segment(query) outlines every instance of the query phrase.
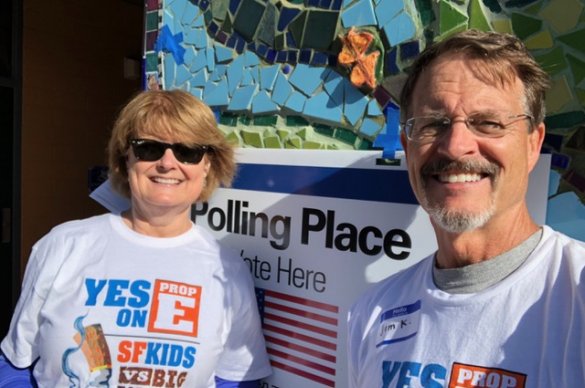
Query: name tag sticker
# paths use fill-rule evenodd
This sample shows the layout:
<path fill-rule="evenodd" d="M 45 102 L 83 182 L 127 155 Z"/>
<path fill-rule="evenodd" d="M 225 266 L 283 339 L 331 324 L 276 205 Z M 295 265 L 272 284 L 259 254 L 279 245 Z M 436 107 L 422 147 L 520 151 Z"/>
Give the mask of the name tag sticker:
<path fill-rule="evenodd" d="M 380 318 L 380 322 L 378 332 L 378 340 L 375 347 L 378 347 L 406 340 L 415 336 L 418 330 L 420 319 L 421 300 L 419 300 L 411 304 L 399 307 L 383 312 Z"/>

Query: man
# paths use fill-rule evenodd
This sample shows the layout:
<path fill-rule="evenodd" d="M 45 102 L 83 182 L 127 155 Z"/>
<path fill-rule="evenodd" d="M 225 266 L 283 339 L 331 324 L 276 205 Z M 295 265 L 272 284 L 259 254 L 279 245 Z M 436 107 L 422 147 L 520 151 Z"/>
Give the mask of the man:
<path fill-rule="evenodd" d="M 511 35 L 470 31 L 459 33 L 425 50 L 415 62 L 401 96 L 403 127 L 401 137 L 412 187 L 421 206 L 429 213 L 438 244 L 437 253 L 377 284 L 356 302 L 349 314 L 349 364 L 350 386 L 360 387 L 585 387 L 585 245 L 534 222 L 528 211 L 525 198 L 529 174 L 537 162 L 544 136 L 544 96 L 549 79 L 519 40 Z"/>

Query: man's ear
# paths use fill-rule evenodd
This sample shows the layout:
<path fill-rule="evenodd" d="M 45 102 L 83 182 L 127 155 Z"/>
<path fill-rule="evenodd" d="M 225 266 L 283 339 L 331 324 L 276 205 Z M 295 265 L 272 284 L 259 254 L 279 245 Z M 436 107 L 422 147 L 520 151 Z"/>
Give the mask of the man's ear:
<path fill-rule="evenodd" d="M 541 150 L 545 135 L 545 123 L 541 123 L 536 127 L 532 131 L 528 136 L 528 150 L 529 159 L 528 161 L 529 165 L 529 169 L 531 172 L 539 158 Z"/>
<path fill-rule="evenodd" d="M 400 133 L 400 141 L 402 145 L 404 151 L 406 157 L 408 152 L 407 147 L 407 140 L 404 131 L 401 130 Z"/>

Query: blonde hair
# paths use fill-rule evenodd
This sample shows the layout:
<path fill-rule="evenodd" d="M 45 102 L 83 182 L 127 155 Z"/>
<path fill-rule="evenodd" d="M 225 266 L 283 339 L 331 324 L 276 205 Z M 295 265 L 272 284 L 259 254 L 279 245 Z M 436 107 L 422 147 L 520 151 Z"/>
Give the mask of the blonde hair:
<path fill-rule="evenodd" d="M 193 146 L 198 145 L 207 145 L 209 149 L 205 157 L 210 161 L 210 168 L 206 180 L 206 184 L 198 200 L 206 201 L 218 186 L 229 187 L 235 174 L 236 166 L 234 158 L 234 149 L 219 129 L 213 113 L 210 108 L 201 101 L 189 93 L 181 90 L 150 90 L 141 92 L 134 96 L 120 112 L 115 122 L 107 149 L 109 169 L 109 177 L 112 187 L 121 194 L 129 198 L 131 195 L 126 164 L 131 139 L 145 137 L 171 138 L 178 142 Z"/>

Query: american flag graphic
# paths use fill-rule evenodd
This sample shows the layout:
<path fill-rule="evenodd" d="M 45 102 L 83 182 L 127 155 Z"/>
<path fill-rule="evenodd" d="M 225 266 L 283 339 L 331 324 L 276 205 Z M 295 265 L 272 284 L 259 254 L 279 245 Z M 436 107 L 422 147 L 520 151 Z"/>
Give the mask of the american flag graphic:
<path fill-rule="evenodd" d="M 326 387 L 335 387 L 337 340 L 337 335 L 339 307 L 332 305 L 271 290 L 256 288 L 256 293 L 268 352 L 273 368 L 277 368 L 309 380 Z"/>

